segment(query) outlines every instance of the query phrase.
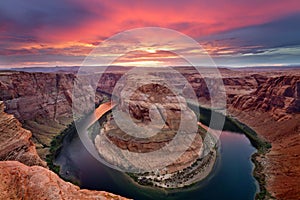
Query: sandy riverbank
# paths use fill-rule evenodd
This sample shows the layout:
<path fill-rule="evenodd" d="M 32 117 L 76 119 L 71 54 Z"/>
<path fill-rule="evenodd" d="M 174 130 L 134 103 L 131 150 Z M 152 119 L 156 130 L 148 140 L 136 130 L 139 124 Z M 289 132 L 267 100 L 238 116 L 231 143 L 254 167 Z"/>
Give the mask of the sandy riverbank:
<path fill-rule="evenodd" d="M 150 172 L 142 174 L 131 174 L 129 175 L 137 184 L 147 186 L 153 186 L 162 188 L 167 189 L 173 189 L 186 187 L 203 180 L 211 173 L 213 169 L 216 162 L 217 154 L 217 150 L 212 150 L 209 154 L 202 158 L 198 160 L 189 167 L 175 173 L 169 174 L 157 174 L 153 172 Z"/>

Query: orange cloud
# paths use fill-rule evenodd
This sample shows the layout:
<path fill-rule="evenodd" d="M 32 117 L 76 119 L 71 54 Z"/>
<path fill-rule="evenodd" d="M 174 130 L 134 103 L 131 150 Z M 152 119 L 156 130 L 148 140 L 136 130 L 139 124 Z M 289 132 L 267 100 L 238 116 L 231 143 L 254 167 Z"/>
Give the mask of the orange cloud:
<path fill-rule="evenodd" d="M 102 1 L 96 0 L 83 1 L 77 0 L 73 1 L 65 0 L 54 0 L 50 2 L 44 2 L 36 0 L 32 4 L 16 3 L 14 6 L 13 2 L 18 2 L 18 0 L 0 2 L 0 56 L 6 56 L 4 59 L 10 61 L 14 59 L 7 56 L 17 56 L 21 64 L 21 55 L 37 55 L 35 59 L 39 59 L 43 56 L 43 64 L 49 55 L 57 55 L 57 62 L 62 63 L 68 62 L 72 63 L 71 58 L 64 59 L 63 55 L 68 56 L 75 56 L 73 64 L 78 64 L 78 57 L 85 57 L 97 44 L 116 33 L 129 29 L 147 26 L 156 26 L 170 28 L 184 33 L 194 38 L 199 41 L 201 37 L 220 33 L 221 32 L 254 25 L 262 24 L 288 14 L 300 11 L 300 4 L 298 0 L 276 1 L 247 1 L 239 0 L 234 2 L 230 1 L 204 0 L 195 0 L 187 1 L 181 0 L 172 2 L 163 0 L 143 1 L 139 1 L 127 0 L 123 1 L 107 0 Z M 224 55 L 236 53 L 236 49 L 231 49 L 230 44 L 210 43 L 202 43 L 208 52 L 217 55 Z M 159 51 L 154 54 L 142 52 L 134 57 L 130 57 L 126 58 L 127 62 L 131 62 L 135 59 L 140 62 L 145 61 L 156 60 L 165 58 L 169 60 L 173 57 L 162 51 Z M 9 61 L 1 64 L 4 65 L 9 64 Z M 50 63 L 52 63 L 54 58 L 52 56 Z M 23 62 L 26 63 L 25 57 Z"/>

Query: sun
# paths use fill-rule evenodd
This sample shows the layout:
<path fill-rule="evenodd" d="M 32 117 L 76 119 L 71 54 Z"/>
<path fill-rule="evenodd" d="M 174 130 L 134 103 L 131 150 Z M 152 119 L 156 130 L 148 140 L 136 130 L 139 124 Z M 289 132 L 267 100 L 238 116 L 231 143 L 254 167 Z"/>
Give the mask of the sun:
<path fill-rule="evenodd" d="M 156 53 L 156 49 L 149 49 L 151 48 L 144 50 L 149 53 Z"/>

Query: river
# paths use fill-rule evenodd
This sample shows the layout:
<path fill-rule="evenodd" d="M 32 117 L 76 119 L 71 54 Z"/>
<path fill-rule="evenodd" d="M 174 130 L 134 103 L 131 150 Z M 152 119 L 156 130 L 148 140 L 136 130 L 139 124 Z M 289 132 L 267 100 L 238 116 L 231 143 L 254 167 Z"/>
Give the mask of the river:
<path fill-rule="evenodd" d="M 145 200 L 149 199 L 153 199 L 157 200 L 162 199 L 172 200 L 181 199 L 190 200 L 197 199 L 238 199 L 249 200 L 254 198 L 257 188 L 257 184 L 252 174 L 253 164 L 251 161 L 251 156 L 256 150 L 251 144 L 244 134 L 231 132 L 227 131 L 223 131 L 220 138 L 220 146 L 217 161 L 211 174 L 204 180 L 187 188 L 172 190 L 162 190 L 162 189 L 140 186 L 135 183 L 126 175 L 120 172 L 110 168 L 100 162 L 90 155 L 84 147 L 76 133 L 66 136 L 63 142 L 63 147 L 55 162 L 61 166 L 61 175 L 67 179 L 72 177 L 76 177 L 80 183 L 81 188 L 108 191 L 129 198 Z"/>

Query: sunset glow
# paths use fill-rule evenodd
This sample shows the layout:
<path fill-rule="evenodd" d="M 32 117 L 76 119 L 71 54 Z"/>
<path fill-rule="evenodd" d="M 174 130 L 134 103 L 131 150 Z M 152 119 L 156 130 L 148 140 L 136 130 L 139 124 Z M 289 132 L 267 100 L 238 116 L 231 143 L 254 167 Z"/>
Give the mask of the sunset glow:
<path fill-rule="evenodd" d="M 94 0 L 84 1 L 56 0 L 47 2 L 36 0 L 24 1 L 18 0 L 0 1 L 0 68 L 31 66 L 50 66 L 63 65 L 67 66 L 80 65 L 86 56 L 101 42 L 115 34 L 132 28 L 149 27 L 162 27 L 172 29 L 184 33 L 196 40 L 214 59 L 218 65 L 235 66 L 290 64 L 298 64 L 300 60 L 299 56 L 288 52 L 298 52 L 300 45 L 300 4 L 298 0 L 278 1 L 238 1 L 234 3 L 230 1 L 191 1 L 187 2 L 182 0 L 172 2 L 166 1 L 100 1 Z M 162 62 L 172 63 L 172 56 L 163 61 L 153 60 L 153 55 L 160 57 L 166 54 L 162 52 L 175 48 L 171 45 L 166 47 L 154 46 L 142 50 L 148 54 L 141 58 L 133 58 L 126 63 L 118 62 L 123 65 L 144 65 L 152 63 L 158 64 Z M 108 48 L 106 54 L 113 53 L 113 49 Z M 184 49 L 190 53 L 194 50 Z"/>

